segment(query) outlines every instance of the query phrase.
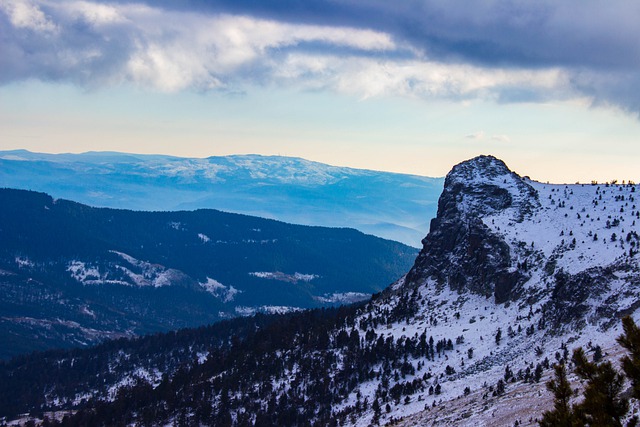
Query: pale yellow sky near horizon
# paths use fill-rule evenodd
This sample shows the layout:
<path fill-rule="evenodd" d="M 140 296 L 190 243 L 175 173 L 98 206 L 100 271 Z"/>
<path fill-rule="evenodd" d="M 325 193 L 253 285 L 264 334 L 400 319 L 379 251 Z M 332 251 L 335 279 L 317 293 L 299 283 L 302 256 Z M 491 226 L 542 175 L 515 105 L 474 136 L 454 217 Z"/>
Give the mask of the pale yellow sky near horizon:
<path fill-rule="evenodd" d="M 444 176 L 455 164 L 480 154 L 490 154 L 504 160 L 512 170 L 537 180 L 561 183 L 619 180 L 640 181 L 640 123 L 635 117 L 612 109 L 587 107 L 578 103 L 552 104 L 501 104 L 478 102 L 465 105 L 449 102 L 433 102 L 396 98 L 358 100 L 351 97 L 313 93 L 256 91 L 249 95 L 234 97 L 217 94 L 166 94 L 118 89 L 87 92 L 71 86 L 31 82 L 0 87 L 0 150 L 22 149 L 48 153 L 98 151 L 115 151 L 144 154 L 163 154 L 184 157 L 201 157 L 236 154 L 256 154 L 292 156 L 334 165 L 428 176 Z"/>

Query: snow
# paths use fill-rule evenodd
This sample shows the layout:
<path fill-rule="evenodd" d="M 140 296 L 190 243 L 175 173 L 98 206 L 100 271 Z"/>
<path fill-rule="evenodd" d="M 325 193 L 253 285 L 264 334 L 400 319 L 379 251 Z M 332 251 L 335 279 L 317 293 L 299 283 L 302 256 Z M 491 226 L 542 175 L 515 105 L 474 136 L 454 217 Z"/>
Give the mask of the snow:
<path fill-rule="evenodd" d="M 226 286 L 214 279 L 207 277 L 207 281 L 200 284 L 204 289 L 215 297 L 226 303 L 232 302 L 237 295 L 242 292 L 232 286 Z"/>
<path fill-rule="evenodd" d="M 202 364 L 207 361 L 209 354 L 209 352 L 197 352 L 196 354 L 198 362 L 198 364 Z"/>
<path fill-rule="evenodd" d="M 111 401 L 115 400 L 119 389 L 125 387 L 131 387 L 141 380 L 151 384 L 152 387 L 157 387 L 160 383 L 162 379 L 162 373 L 157 369 L 150 370 L 140 367 L 139 367 L 129 373 L 124 375 L 118 382 L 109 387 L 107 394 L 107 400 Z M 92 397 L 90 394 L 88 397 Z"/>
<path fill-rule="evenodd" d="M 29 258 L 25 257 L 15 257 L 15 261 L 19 268 L 29 268 L 34 266 L 35 265 Z"/>
<path fill-rule="evenodd" d="M 240 316 L 247 317 L 256 314 L 257 310 L 256 308 L 243 306 L 236 306 L 235 308 L 235 312 Z"/>
<path fill-rule="evenodd" d="M 29 161 L 29 159 L 15 155 L 2 155 L 1 157 L 0 155 L 0 159 L 4 160 L 21 161 Z"/>
<path fill-rule="evenodd" d="M 288 282 L 295 284 L 299 282 L 299 281 L 308 282 L 321 277 L 321 276 L 314 274 L 307 274 L 295 272 L 294 274 L 288 274 L 281 272 L 249 272 L 248 274 L 255 277 L 263 279 L 268 279 L 281 281 Z"/>
<path fill-rule="evenodd" d="M 524 180 L 496 168 L 496 174 L 478 174 L 475 170 L 461 169 L 452 179 L 465 180 L 476 193 L 461 196 L 459 207 L 463 215 L 481 215 L 482 222 L 494 233 L 504 238 L 511 250 L 511 272 L 520 269 L 523 263 L 529 265 L 521 299 L 498 305 L 494 300 L 465 291 L 454 291 L 429 279 L 416 285 L 419 302 L 418 312 L 410 319 L 360 327 L 369 316 L 381 318 L 396 307 L 403 293 L 413 291 L 402 277 L 358 316 L 354 323 L 362 338 L 370 328 L 379 336 L 399 339 L 425 335 L 437 342 L 443 339 L 454 342 L 453 349 L 437 355 L 434 361 L 423 358 L 408 358 L 417 372 L 397 380 L 391 377 L 389 387 L 430 373 L 426 386 L 442 385 L 441 395 L 430 395 L 425 391 L 411 395 L 408 403 L 391 403 L 391 412 L 382 411 L 381 426 L 401 417 L 400 426 L 425 425 L 475 426 L 512 425 L 517 418 L 525 425 L 534 425 L 533 420 L 549 407 L 550 396 L 544 385 L 551 372 L 547 369 L 539 383 L 508 382 L 504 397 L 494 397 L 488 389 L 502 379 L 507 365 L 516 375 L 519 370 L 542 363 L 546 359 L 553 363 L 564 345 L 569 352 L 579 346 L 588 349 L 599 345 L 610 360 L 617 360 L 622 352 L 615 339 L 621 334 L 621 327 L 616 317 L 597 317 L 597 309 L 604 305 L 619 313 L 634 311 L 640 299 L 640 255 L 630 255 L 630 249 L 637 251 L 640 216 L 635 198 L 640 192 L 637 185 L 553 185 Z M 611 275 L 600 295 L 586 301 L 587 312 L 582 326 L 569 325 L 553 333 L 541 326 L 543 308 L 553 293 L 554 275 L 562 271 L 571 275 L 595 269 L 608 268 Z M 513 202 L 505 210 L 482 206 L 482 187 L 488 184 L 505 189 Z M 356 386 L 348 397 L 334 406 L 336 411 L 354 404 L 358 392 L 371 403 L 375 398 L 380 378 Z M 315 274 L 256 271 L 248 274 L 260 279 L 278 280 L 290 283 L 309 282 L 319 277 Z M 199 284 L 207 291 L 226 302 L 231 301 L 238 291 L 208 276 L 206 282 Z M 300 310 L 294 306 L 235 306 L 235 314 L 247 316 L 257 313 L 285 313 Z M 334 293 L 315 297 L 321 302 L 342 302 L 369 295 L 353 293 Z M 125 386 L 140 378 L 157 381 L 157 373 L 142 371 L 128 374 L 114 388 Z M 87 281 L 96 273 L 91 266 L 75 260 L 70 272 Z M 300 367 L 293 363 L 282 380 L 274 381 L 274 388 L 288 390 L 287 378 L 292 379 Z M 115 252 L 134 267 L 163 272 L 161 268 Z M 357 426 L 368 426 L 374 417 L 371 409 L 361 417 L 348 423 Z M 207 353 L 197 353 L 197 361 L 204 363 Z M 339 369 L 342 350 L 336 350 Z M 496 343 L 497 330 L 502 332 L 502 339 Z M 376 366 L 373 371 L 381 372 L 384 366 Z M 635 321 L 640 320 L 640 313 L 634 312 Z M 448 365 L 454 369 L 454 373 L 446 373 Z"/>
<path fill-rule="evenodd" d="M 95 313 L 91 310 L 90 310 L 88 306 L 85 306 L 81 307 L 81 313 L 91 317 L 96 318 L 96 317 Z"/>
<path fill-rule="evenodd" d="M 101 278 L 101 274 L 97 268 L 93 266 L 88 266 L 83 262 L 76 260 L 72 260 L 67 267 L 67 271 L 70 272 L 72 277 L 78 282 L 85 283 L 89 280 L 97 280 Z"/>
<path fill-rule="evenodd" d="M 355 302 L 367 300 L 371 297 L 371 294 L 355 292 L 347 292 L 345 293 L 339 293 L 325 294 L 322 296 L 315 296 L 314 299 L 320 302 L 334 304 L 334 303 L 347 304 Z"/>
<path fill-rule="evenodd" d="M 285 184 L 322 185 L 335 183 L 346 177 L 365 175 L 372 172 L 367 171 L 326 165 L 302 159 L 273 156 L 244 155 L 216 157 L 205 159 L 159 159 L 155 161 L 148 159 L 135 165 L 142 169 L 147 167 L 154 173 L 166 176 L 179 178 L 184 182 L 194 182 L 200 177 L 204 177 L 210 182 L 226 182 L 230 177 L 247 174 L 251 179 L 272 181 Z"/>
<path fill-rule="evenodd" d="M 244 306 L 236 306 L 235 309 L 236 314 L 240 316 L 246 317 L 251 316 L 257 313 L 276 314 L 284 314 L 293 312 L 302 311 L 303 309 L 298 307 L 284 306 L 274 306 L 265 305 L 261 306 L 250 307 Z"/>
<path fill-rule="evenodd" d="M 320 276 L 313 274 L 305 274 L 296 272 L 295 274 L 294 272 L 294 278 L 299 281 L 309 282 L 313 280 L 314 279 L 321 277 Z"/>
<path fill-rule="evenodd" d="M 531 219 L 520 222 L 514 220 L 512 211 L 508 210 L 484 217 L 484 223 L 495 232 L 508 238 L 513 253 L 521 252 L 517 249 L 518 242 L 525 242 L 533 249 L 540 252 L 547 258 L 557 254 L 557 267 L 571 274 L 579 272 L 592 267 L 609 265 L 627 259 L 631 244 L 625 239 L 630 232 L 640 232 L 640 220 L 637 216 L 637 207 L 640 203 L 635 201 L 635 195 L 640 193 L 633 190 L 639 186 L 619 185 L 612 186 L 584 184 L 574 185 L 560 185 L 544 184 L 527 181 L 538 193 L 541 207 Z M 616 240 L 611 239 L 615 232 Z M 575 238 L 575 245 L 571 244 Z"/>
<path fill-rule="evenodd" d="M 71 260 L 68 264 L 66 269 L 74 280 L 85 285 L 113 285 L 147 287 L 159 287 L 170 286 L 185 279 L 186 275 L 180 271 L 173 269 L 169 269 L 161 265 L 141 261 L 127 254 L 113 250 L 109 251 L 119 256 L 127 265 L 117 264 L 113 265 L 107 264 L 98 265 L 78 260 Z M 115 274 L 115 272 L 123 273 L 128 280 L 123 280 L 122 274 Z"/>
<path fill-rule="evenodd" d="M 516 305 L 495 305 L 491 300 L 472 294 L 461 295 L 446 288 L 441 291 L 434 291 L 435 283 L 427 283 L 421 290 L 421 295 L 429 301 L 411 323 L 401 322 L 388 325 L 380 325 L 374 330 L 378 335 L 391 336 L 396 340 L 402 337 L 411 337 L 424 331 L 436 341 L 443 338 L 455 341 L 456 337 L 463 336 L 465 341 L 455 345 L 454 349 L 433 361 L 417 359 L 412 361 L 415 367 L 420 360 L 426 365 L 413 376 L 408 376 L 399 382 L 409 381 L 430 371 L 434 376 L 429 380 L 431 385 L 438 383 L 442 386 L 442 393 L 438 396 L 421 393 L 412 396 L 409 404 L 392 405 L 391 413 L 383 414 L 381 425 L 393 418 L 405 417 L 421 413 L 421 421 L 434 419 L 431 412 L 447 413 L 447 417 L 438 418 L 446 425 L 493 425 L 502 405 L 479 399 L 487 390 L 487 385 L 494 385 L 504 374 L 505 365 L 509 365 L 514 373 L 531 363 L 539 363 L 546 357 L 553 361 L 553 355 L 568 337 L 542 338 L 542 332 L 536 332 L 539 339 L 524 336 L 524 332 L 509 337 L 507 330 L 535 324 L 537 317 L 527 320 L 528 308 L 520 308 Z M 590 326 L 575 334 L 571 348 L 581 345 L 586 347 L 589 342 L 593 345 L 599 344 L 607 351 L 616 347 L 615 338 L 620 331 L 618 326 L 604 335 L 596 324 Z M 505 398 L 514 399 L 512 405 L 521 405 L 519 412 L 505 411 L 511 416 L 527 414 L 521 406 L 532 407 L 529 403 L 524 404 L 523 399 L 535 399 L 545 392 L 544 379 L 536 384 L 507 384 L 507 393 Z M 361 400 L 368 398 L 370 403 L 374 399 L 378 380 L 360 385 L 337 409 L 353 404 L 358 390 L 362 395 Z M 461 400 L 466 403 L 471 418 L 465 422 L 459 418 L 463 412 Z M 354 425 L 367 426 L 371 421 L 372 411 L 368 415 L 359 419 Z M 495 333 L 499 327 L 502 331 L 502 341 L 499 345 L 495 343 Z M 541 412 L 540 408 L 551 399 L 547 397 L 536 405 L 538 417 Z M 540 344 L 544 352 L 542 356 L 536 356 L 533 347 Z M 443 372 L 448 364 L 457 371 L 452 375 L 447 375 Z M 472 397 L 463 397 L 466 386 L 470 388 Z M 391 300 L 387 305 L 375 307 L 377 311 L 394 305 Z M 411 418 L 405 426 L 422 424 Z M 427 318 L 432 315 L 437 319 L 437 324 L 431 323 Z M 466 352 L 473 347 L 473 358 L 469 359 Z M 485 406 L 498 405 L 486 414 Z M 508 423 L 498 425 L 513 425 L 513 418 Z M 457 312 L 461 314 L 458 320 L 453 314 Z M 451 410 L 451 404 L 461 409 Z M 396 383 L 391 379 L 390 388 Z M 476 416 L 485 418 L 481 422 Z M 472 405 L 478 399 L 480 403 Z M 436 409 L 431 409 L 435 402 Z"/>
<path fill-rule="evenodd" d="M 399 425 L 432 425 L 437 419 L 438 425 L 457 426 L 512 425 L 517 418 L 523 425 L 536 425 L 532 421 L 550 406 L 551 397 L 544 384 L 551 371 L 538 383 L 508 383 L 504 397 L 493 397 L 487 388 L 502 378 L 507 364 L 514 372 L 539 363 L 547 357 L 552 363 L 564 343 L 570 351 L 579 346 L 588 349 L 598 344 L 610 358 L 621 353 L 615 338 L 622 332 L 619 322 L 611 318 L 595 316 L 596 309 L 604 305 L 619 313 L 634 311 L 640 297 L 640 276 L 639 255 L 629 256 L 629 249 L 638 250 L 640 242 L 634 233 L 640 233 L 637 195 L 640 189 L 638 185 L 554 185 L 524 180 L 538 195 L 537 201 L 524 193 L 521 179 L 510 173 L 474 175 L 468 170 L 455 179 L 470 179 L 463 174 L 471 173 L 470 187 L 480 189 L 486 184 L 496 185 L 510 193 L 513 202 L 508 209 L 492 209 L 482 205 L 482 193 L 461 196 L 458 207 L 463 215 L 481 215 L 484 224 L 510 244 L 514 272 L 524 261 L 529 263 L 528 279 L 523 288 L 538 298 L 497 305 L 494 301 L 468 292 L 458 293 L 429 280 L 418 287 L 422 305 L 413 320 L 377 325 L 376 334 L 396 340 L 425 333 L 436 341 L 445 338 L 455 342 L 454 348 L 433 361 L 417 359 L 409 361 L 417 368 L 418 362 L 424 362 L 424 367 L 399 382 L 409 381 L 429 371 L 433 376 L 428 383 L 441 385 L 442 393 L 438 396 L 419 393 L 412 395 L 409 403 L 391 404 L 391 413 L 382 413 L 381 426 L 393 419 L 405 418 Z M 602 294 L 585 302 L 589 306 L 582 329 L 569 325 L 554 336 L 538 326 L 543 306 L 553 290 L 553 274 L 562 271 L 573 275 L 598 268 L 609 268 L 613 274 Z M 393 309 L 405 285 L 405 277 L 390 287 L 390 296 L 373 304 L 373 315 Z M 361 400 L 374 401 L 379 379 L 360 385 L 336 410 L 354 404 L 356 393 L 361 392 Z M 370 411 L 352 425 L 368 426 L 374 414 Z M 494 340 L 498 327 L 502 333 L 500 345 Z M 447 364 L 455 369 L 455 375 L 446 375 Z M 471 392 L 467 397 L 463 394 L 467 386 Z M 467 352 L 473 347 L 473 357 L 469 358 Z M 524 215 L 526 205 L 533 208 Z M 640 316 L 637 312 L 633 314 L 637 322 Z M 463 342 L 456 342 L 457 337 L 464 337 Z M 396 383 L 392 378 L 390 388 Z"/>

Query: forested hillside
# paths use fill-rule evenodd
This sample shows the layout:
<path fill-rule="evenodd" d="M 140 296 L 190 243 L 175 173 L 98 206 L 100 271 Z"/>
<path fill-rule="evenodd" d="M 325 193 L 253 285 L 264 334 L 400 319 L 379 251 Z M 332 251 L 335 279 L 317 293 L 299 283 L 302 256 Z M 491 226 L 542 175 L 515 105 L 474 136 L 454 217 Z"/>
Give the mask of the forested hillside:
<path fill-rule="evenodd" d="M 6 189 L 0 191 L 0 326 L 0 356 L 5 357 L 32 350 L 63 346 L 82 346 L 105 339 L 201 325 L 231 317 L 259 312 L 281 312 L 351 302 L 368 298 L 401 276 L 415 258 L 416 250 L 399 243 L 365 235 L 355 230 L 300 226 L 253 217 L 210 210 L 171 212 L 139 212 L 91 207 L 64 200 L 56 200 L 42 193 Z"/>

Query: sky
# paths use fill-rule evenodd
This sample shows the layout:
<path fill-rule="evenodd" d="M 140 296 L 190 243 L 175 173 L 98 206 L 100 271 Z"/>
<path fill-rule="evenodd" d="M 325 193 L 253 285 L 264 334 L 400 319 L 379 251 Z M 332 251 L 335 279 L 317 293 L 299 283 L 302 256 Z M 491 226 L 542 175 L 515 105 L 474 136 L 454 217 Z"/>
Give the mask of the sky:
<path fill-rule="evenodd" d="M 41 152 L 115 151 L 197 157 L 247 153 L 294 156 L 336 165 L 442 177 L 455 164 L 479 154 L 494 154 L 522 175 L 542 181 L 561 182 L 624 180 L 640 181 L 640 3 L 635 0 L 403 0 L 156 0 L 152 1 L 0 0 L 0 150 L 23 149 Z"/>

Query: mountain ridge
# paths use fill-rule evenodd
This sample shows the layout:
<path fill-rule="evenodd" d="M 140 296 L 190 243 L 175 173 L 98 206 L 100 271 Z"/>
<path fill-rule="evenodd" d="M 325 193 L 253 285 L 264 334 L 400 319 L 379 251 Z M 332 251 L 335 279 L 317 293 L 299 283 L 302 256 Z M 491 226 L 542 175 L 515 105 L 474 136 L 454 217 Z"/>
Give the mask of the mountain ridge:
<path fill-rule="evenodd" d="M 93 152 L 78 154 L 52 154 L 32 153 L 25 150 L 0 151 L 0 186 L 42 191 L 57 197 L 73 200 L 95 206 L 152 211 L 185 210 L 208 208 L 269 218 L 297 224 L 356 228 L 363 232 L 418 247 L 428 221 L 435 213 L 435 204 L 442 187 L 442 179 L 395 173 L 332 166 L 299 158 L 252 155 L 214 156 L 206 158 L 184 158 L 172 156 Z"/>
<path fill-rule="evenodd" d="M 364 299 L 396 280 L 410 264 L 417 251 L 402 244 L 363 234 L 356 230 L 293 225 L 278 221 L 212 210 L 168 212 L 137 212 L 120 209 L 96 208 L 34 192 L 0 189 L 0 322 L 0 352 L 2 356 L 59 345 L 86 345 L 107 337 L 129 336 L 208 323 L 230 317 L 258 312 L 282 312 Z M 358 271 L 351 270 L 350 265 L 358 265 Z M 350 256 L 349 265 L 343 259 Z"/>

